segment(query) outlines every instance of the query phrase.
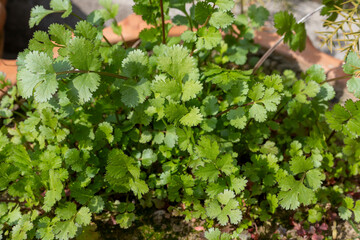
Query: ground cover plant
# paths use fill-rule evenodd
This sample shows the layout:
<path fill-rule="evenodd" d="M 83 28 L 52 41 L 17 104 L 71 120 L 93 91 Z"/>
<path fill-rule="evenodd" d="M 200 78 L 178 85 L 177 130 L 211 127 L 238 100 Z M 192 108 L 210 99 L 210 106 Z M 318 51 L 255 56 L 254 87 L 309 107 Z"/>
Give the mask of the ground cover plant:
<path fill-rule="evenodd" d="M 256 227 L 266 222 L 276 226 L 285 217 L 304 224 L 297 228 L 304 236 L 317 237 L 331 236 L 328 226 L 332 220 L 340 218 L 354 223 L 360 221 L 360 207 L 358 181 L 360 162 L 360 102 L 349 100 L 343 105 L 337 103 L 330 109 L 329 104 L 336 94 L 321 66 L 314 65 L 300 77 L 289 71 L 268 75 L 252 69 L 258 59 L 249 56 L 259 49 L 253 42 L 254 30 L 262 26 L 269 16 L 265 7 L 251 5 L 246 13 L 234 16 L 231 10 L 234 6 L 233 0 L 209 0 L 194 2 L 190 0 L 151 1 L 136 0 L 133 10 L 154 27 L 140 32 L 141 44 L 131 47 L 122 42 L 112 45 L 102 34 L 104 21 L 113 21 L 118 7 L 107 0 L 100 0 L 103 10 L 96 10 L 72 29 L 68 26 L 52 24 L 47 32 L 35 32 L 27 50 L 18 55 L 18 84 L 5 93 L 0 104 L 1 123 L 0 142 L 0 236 L 5 239 L 71 239 L 81 236 L 91 236 L 91 226 L 97 223 L 116 224 L 123 228 L 129 228 L 138 221 L 145 208 L 154 208 L 176 211 L 187 220 L 202 219 L 206 239 L 238 239 L 242 231 L 252 231 L 257 239 Z M 275 26 L 293 50 L 302 50 L 305 46 L 306 34 L 304 25 L 287 12 L 280 12 L 275 17 Z M 51 0 L 49 10 L 37 5 L 31 12 L 30 26 L 37 25 L 47 14 L 60 13 L 65 17 L 73 15 L 70 0 Z M 351 51 L 344 66 L 345 73 L 354 75 L 348 89 L 360 97 L 360 87 L 358 75 L 360 64 L 358 53 Z M 174 24 L 187 25 L 189 29 L 179 37 L 167 38 L 171 23 L 167 23 L 169 8 L 175 8 L 185 13 L 172 18 Z M 121 36 L 121 28 L 112 23 L 113 31 Z M 9 85 L 2 76 L 0 89 Z M 276 240 L 279 236 L 275 230 L 270 236 Z M 186 7 L 186 3 L 194 3 L 189 11 Z M 322 12 L 331 16 L 331 8 Z M 53 48 L 57 48 L 58 56 L 53 54 Z M 317 224 L 311 231 L 310 224 Z"/>

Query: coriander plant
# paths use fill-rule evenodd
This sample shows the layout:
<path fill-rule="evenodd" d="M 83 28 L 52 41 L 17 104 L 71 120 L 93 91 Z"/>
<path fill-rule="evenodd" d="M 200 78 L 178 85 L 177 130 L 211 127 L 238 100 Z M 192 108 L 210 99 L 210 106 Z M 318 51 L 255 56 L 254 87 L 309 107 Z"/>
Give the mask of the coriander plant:
<path fill-rule="evenodd" d="M 325 211 L 338 212 L 341 219 L 360 222 L 360 201 L 351 197 L 351 192 L 356 192 L 360 165 L 360 102 L 349 100 L 343 105 L 335 104 L 330 110 L 329 103 L 336 95 L 321 66 L 314 65 L 298 78 L 290 71 L 265 75 L 261 70 L 253 71 L 254 55 L 259 48 L 253 41 L 254 31 L 263 25 L 270 13 L 263 7 L 251 5 L 246 13 L 235 16 L 231 11 L 234 6 L 233 0 L 162 0 L 158 1 L 136 0 L 133 10 L 153 27 L 140 32 L 141 43 L 134 49 L 121 42 L 112 45 L 102 33 L 106 20 L 114 21 L 118 8 L 108 0 L 99 0 L 104 10 L 96 10 L 85 19 L 79 21 L 74 29 L 64 25 L 52 24 L 47 32 L 36 31 L 27 49 L 18 56 L 18 84 L 5 93 L 0 103 L 0 238 L 17 240 L 28 239 L 72 239 L 89 231 L 88 226 L 100 222 L 114 222 L 122 228 L 128 228 L 135 224 L 144 208 L 165 208 L 179 211 L 186 220 L 205 219 L 206 239 L 238 239 L 240 233 L 265 222 L 277 223 L 294 215 L 294 210 L 308 217 L 310 223 L 327 221 Z M 292 14 L 281 12 L 275 16 L 275 25 L 293 50 L 303 49 L 306 37 L 304 24 L 296 22 Z M 37 6 L 31 12 L 30 27 L 36 25 L 48 14 L 61 13 L 63 18 L 73 14 L 70 0 L 50 0 L 50 10 Z M 360 63 L 357 53 L 351 53 L 344 68 L 345 72 L 354 75 L 349 89 L 359 97 L 360 89 L 357 76 Z M 168 38 L 168 33 L 173 24 L 185 25 L 189 28 L 179 37 Z M 168 23 L 170 7 L 184 12 Z M 113 31 L 121 35 L 121 28 L 112 23 Z M 223 226 L 231 226 L 232 231 L 222 232 Z M 1 88 L 9 85 L 1 77 Z M 192 2 L 190 10 L 185 6 Z"/>

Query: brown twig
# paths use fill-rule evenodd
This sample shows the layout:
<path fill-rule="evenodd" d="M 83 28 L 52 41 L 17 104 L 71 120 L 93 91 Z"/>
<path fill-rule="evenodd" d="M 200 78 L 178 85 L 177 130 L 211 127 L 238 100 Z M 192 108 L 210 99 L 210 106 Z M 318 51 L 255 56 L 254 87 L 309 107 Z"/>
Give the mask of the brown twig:
<path fill-rule="evenodd" d="M 162 43 L 165 44 L 166 44 L 165 31 L 165 24 L 164 13 L 163 4 L 163 0 L 160 0 L 161 15 L 162 25 Z"/>
<path fill-rule="evenodd" d="M 208 23 L 212 15 L 211 13 L 207 18 L 203 26 L 205 27 Z M 213 4 L 213 10 L 215 7 L 215 1 Z"/>

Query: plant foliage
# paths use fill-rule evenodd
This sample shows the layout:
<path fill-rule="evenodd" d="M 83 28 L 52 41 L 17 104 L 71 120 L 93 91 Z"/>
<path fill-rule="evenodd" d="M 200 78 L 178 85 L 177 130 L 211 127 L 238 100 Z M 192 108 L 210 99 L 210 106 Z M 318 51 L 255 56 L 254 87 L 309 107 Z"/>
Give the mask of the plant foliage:
<path fill-rule="evenodd" d="M 237 239 L 241 233 L 257 222 L 276 221 L 278 213 L 293 215 L 294 211 L 305 212 L 310 209 L 308 219 L 313 223 L 321 220 L 321 213 L 328 205 L 344 219 L 350 219 L 353 215 L 356 222 L 360 221 L 359 201 L 354 202 L 348 193 L 355 190 L 351 183 L 359 176 L 360 162 L 360 103 L 349 100 L 343 105 L 337 104 L 329 110 L 329 101 L 334 98 L 334 90 L 326 81 L 324 70 L 319 66 L 312 66 L 301 78 L 291 77 L 292 73 L 253 74 L 249 66 L 248 54 L 256 52 L 258 48 L 253 42 L 254 30 L 263 25 L 269 14 L 264 7 L 251 6 L 247 13 L 234 17 L 231 11 L 234 5 L 233 0 L 197 1 L 188 12 L 184 5 L 190 1 L 155 1 L 135 0 L 134 11 L 154 27 L 141 31 L 141 43 L 136 49 L 124 47 L 122 43 L 111 45 L 102 34 L 102 23 L 116 16 L 117 6 L 104 0 L 100 2 L 104 9 L 95 11 L 72 30 L 58 24 L 52 24 L 47 32 L 36 31 L 26 50 L 18 56 L 18 83 L 0 101 L 0 237 L 17 240 L 26 239 L 71 239 L 87 233 L 89 225 L 109 220 L 123 228 L 128 228 L 138 221 L 144 208 L 167 206 L 178 211 L 187 219 L 205 219 L 206 239 Z M 285 34 L 285 40 L 296 49 L 303 49 L 303 26 L 296 23 L 292 15 L 282 11 L 275 19 L 280 34 Z M 65 18 L 73 11 L 69 0 L 51 0 L 51 11 L 37 5 L 31 12 L 30 27 L 37 24 L 48 14 L 60 11 Z M 174 17 L 173 22 L 189 26 L 180 37 L 168 38 L 169 24 L 162 25 L 161 16 L 168 13 L 169 8 L 175 8 L 185 13 Z M 359 60 L 355 53 L 350 53 L 344 67 L 345 73 L 357 75 Z M 360 89 L 356 75 L 348 84 L 349 89 L 359 97 Z M 233 232 L 221 232 L 221 227 L 230 225 Z M 1 76 L 1 87 L 10 86 Z M 57 58 L 52 52 L 57 47 Z M 113 27 L 119 34 L 122 29 Z"/>

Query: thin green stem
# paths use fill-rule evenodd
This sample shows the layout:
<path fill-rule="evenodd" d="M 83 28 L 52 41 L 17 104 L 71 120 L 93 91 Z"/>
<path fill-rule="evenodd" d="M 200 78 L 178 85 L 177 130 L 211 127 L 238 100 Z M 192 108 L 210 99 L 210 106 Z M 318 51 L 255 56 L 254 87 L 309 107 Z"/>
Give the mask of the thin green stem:
<path fill-rule="evenodd" d="M 191 31 L 193 31 L 193 27 L 192 20 L 190 16 L 187 12 L 185 8 L 185 10 L 184 13 L 188 19 Z"/>
<path fill-rule="evenodd" d="M 23 120 L 24 119 L 28 118 L 24 115 L 18 112 L 14 111 L 13 113 L 16 115 L 20 116 Z"/>
<path fill-rule="evenodd" d="M 103 39 L 106 41 L 109 46 L 113 46 L 112 45 L 108 39 L 103 35 Z"/>
<path fill-rule="evenodd" d="M 165 20 L 164 11 L 163 4 L 163 0 L 160 0 L 161 17 L 162 25 L 162 43 L 165 44 L 166 44 L 165 27 Z"/>
<path fill-rule="evenodd" d="M 220 117 L 221 115 L 225 114 L 230 111 L 236 109 L 240 107 L 248 106 L 253 104 L 256 102 L 251 102 L 241 105 L 236 105 L 229 108 L 215 115 L 216 118 Z"/>
<path fill-rule="evenodd" d="M 360 232 L 356 225 L 354 223 L 350 218 L 348 221 L 354 230 L 359 236 L 357 237 L 360 237 Z"/>
<path fill-rule="evenodd" d="M 353 75 L 348 75 L 348 74 L 344 76 L 343 76 L 330 79 L 328 79 L 320 83 L 320 85 L 324 85 L 323 84 L 335 81 L 340 80 L 346 79 L 352 76 Z"/>
<path fill-rule="evenodd" d="M 77 18 L 81 21 L 86 20 L 84 19 L 75 13 L 73 12 L 71 12 L 71 15 Z"/>
<path fill-rule="evenodd" d="M 60 75 L 64 74 L 79 73 L 96 73 L 100 75 L 112 77 L 120 79 L 128 79 L 127 77 L 116 74 L 105 72 L 90 71 L 78 70 L 72 70 L 68 71 L 58 72 L 55 74 Z"/>
<path fill-rule="evenodd" d="M 326 144 L 329 145 L 330 139 L 335 135 L 336 131 L 334 130 L 333 130 L 326 140 Z"/>
<path fill-rule="evenodd" d="M 292 99 L 290 98 L 283 106 L 278 109 L 278 110 L 275 114 L 272 120 L 276 119 L 276 118 L 281 112 L 290 101 Z"/>

